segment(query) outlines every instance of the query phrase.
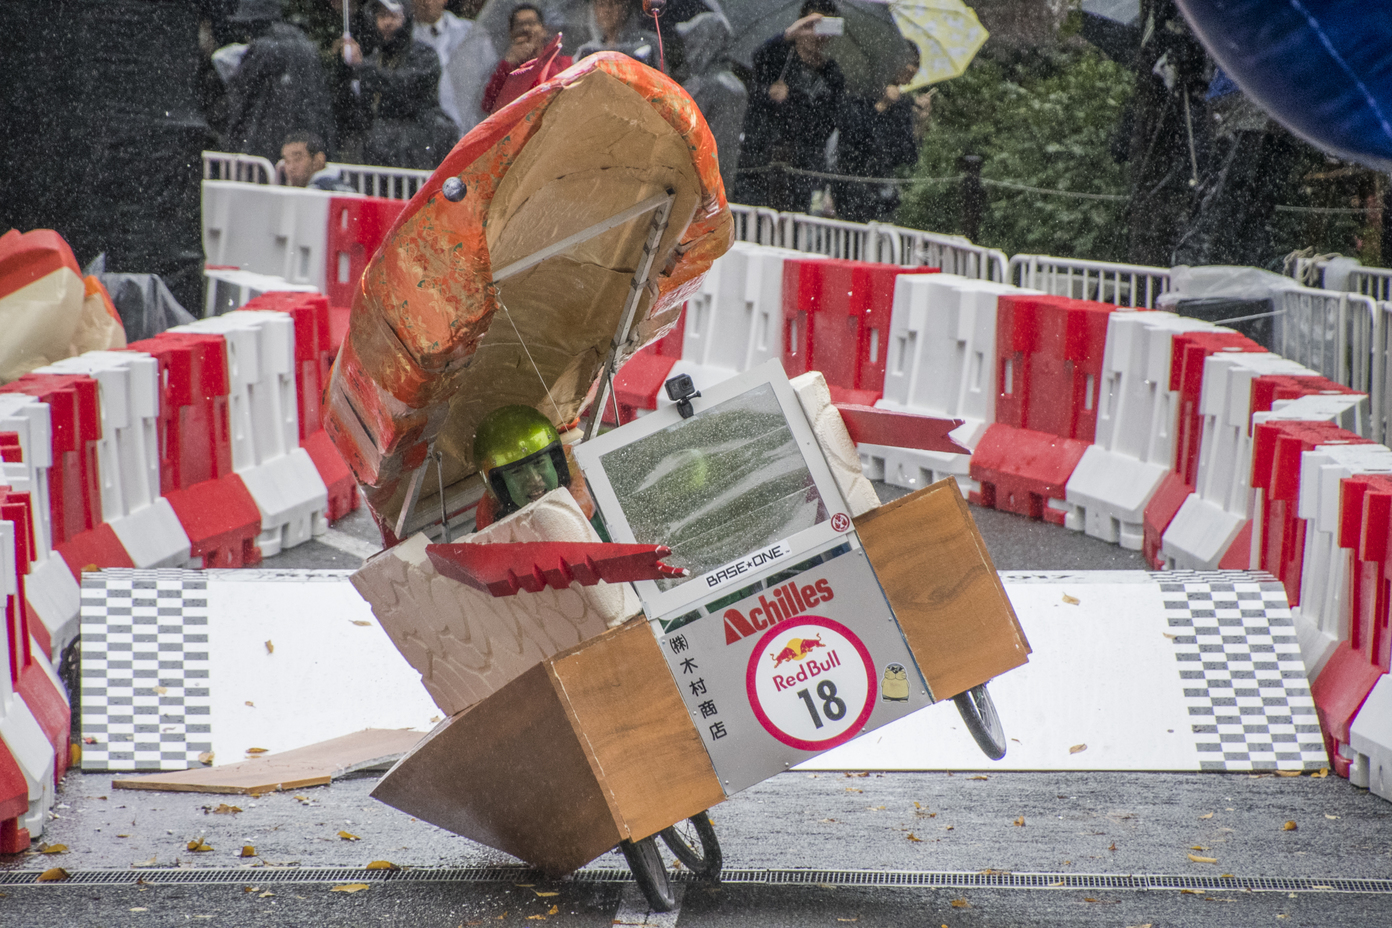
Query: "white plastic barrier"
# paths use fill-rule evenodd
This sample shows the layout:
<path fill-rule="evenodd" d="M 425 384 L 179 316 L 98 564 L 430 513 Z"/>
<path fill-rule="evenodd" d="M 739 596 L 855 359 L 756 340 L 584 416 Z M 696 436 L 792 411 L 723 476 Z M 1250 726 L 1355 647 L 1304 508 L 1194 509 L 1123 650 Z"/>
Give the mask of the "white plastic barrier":
<path fill-rule="evenodd" d="M 1349 747 L 1359 755 L 1350 769 L 1350 783 L 1367 788 L 1375 794 L 1392 802 L 1392 678 L 1385 674 L 1378 680 L 1351 724 Z"/>
<path fill-rule="evenodd" d="M 262 531 L 256 544 L 267 558 L 327 531 L 328 490 L 308 453 L 298 445 L 298 416 L 295 379 L 293 319 L 283 312 L 237 311 L 174 329 L 222 336 L 226 346 L 229 377 L 228 409 L 233 470 L 244 482 L 260 510 Z"/>
<path fill-rule="evenodd" d="M 207 265 L 228 266 L 283 279 L 292 284 L 309 284 L 323 293 L 326 283 L 328 221 L 330 201 L 338 194 L 313 189 L 206 180 L 202 185 L 203 246 Z"/>
<path fill-rule="evenodd" d="M 1340 486 L 1343 479 L 1360 474 L 1392 474 L 1392 450 L 1380 445 L 1362 444 L 1358 445 L 1326 445 L 1302 454 L 1297 516 L 1307 521 L 1303 555 L 1300 605 L 1292 611 L 1303 659 L 1310 679 L 1316 680 L 1337 644 L 1349 637 L 1349 584 L 1350 552 L 1339 547 L 1340 527 Z M 1259 414 L 1258 420 L 1266 421 L 1267 416 Z"/>
<path fill-rule="evenodd" d="M 1010 259 L 1007 280 L 1018 286 L 1032 288 L 1054 295 L 1110 303 L 1120 306 L 1153 308 L 1159 296 L 1170 289 L 1170 269 L 1164 268 L 1038 255 L 1016 255 Z"/>
<path fill-rule="evenodd" d="M 995 374 L 997 303 L 1001 293 L 1029 292 L 1008 285 L 947 274 L 901 275 L 896 280 L 887 349 L 885 381 L 882 399 L 875 405 L 886 409 L 965 420 L 951 436 L 972 450 L 995 417 L 996 378 Z M 895 486 L 915 489 L 954 475 L 964 493 L 977 491 L 979 485 L 969 477 L 969 455 L 862 444 L 859 449 L 865 473 Z"/>
<path fill-rule="evenodd" d="M 65 562 L 51 548 L 51 517 L 48 476 L 52 463 L 52 441 L 49 405 L 24 394 L 0 394 L 0 432 L 15 432 L 19 436 L 23 462 L 0 464 L 0 483 L 29 494 L 34 528 L 35 559 L 26 578 L 26 593 L 31 612 L 43 625 L 52 644 L 49 656 L 56 664 L 65 649 L 77 636 L 80 605 L 80 588 Z"/>
<path fill-rule="evenodd" d="M 771 359 L 781 358 L 783 350 L 783 268 L 785 259 L 816 257 L 784 249 L 737 242 L 727 253 L 716 260 L 700 285 L 700 289 L 688 302 L 684 318 L 682 358 L 673 365 L 671 375 L 688 373 L 699 388 L 709 387 Z"/>
<path fill-rule="evenodd" d="M 48 374 L 83 374 L 97 381 L 102 432 L 97 442 L 98 468 L 103 520 L 111 527 L 136 568 L 183 567 L 189 563 L 191 544 L 171 505 L 160 495 L 159 442 L 159 363 L 150 355 L 132 351 L 97 351 L 66 359 L 36 372 Z"/>
<path fill-rule="evenodd" d="M 1216 569 L 1250 517 L 1251 435 L 1251 381 L 1259 376 L 1278 374 L 1307 376 L 1314 373 L 1296 362 L 1268 353 L 1216 353 L 1205 359 L 1199 409 L 1203 424 L 1195 491 L 1185 500 L 1162 537 L 1161 551 L 1168 569 Z M 1243 558 L 1241 568 L 1249 567 L 1249 559 Z"/>
<path fill-rule="evenodd" d="M 240 308 L 253 299 L 267 292 L 321 292 L 313 283 L 293 283 L 281 277 L 249 271 L 214 268 L 204 270 L 206 297 L 202 315 L 206 317 L 223 314 Z"/>
<path fill-rule="evenodd" d="M 11 674 L 11 634 L 0 635 L 0 721 L 0 741 L 17 763 L 26 780 L 29 806 L 20 823 L 34 838 L 41 834 L 49 811 L 54 804 L 55 774 L 55 749 L 21 696 L 14 690 Z M 15 524 L 8 521 L 0 521 L 0 604 L 8 597 L 19 595 L 16 577 Z M 48 667 L 42 655 L 34 654 L 34 660 Z"/>
<path fill-rule="evenodd" d="M 1169 390 L 1173 336 L 1181 332 L 1218 330 L 1218 326 L 1166 312 L 1113 313 L 1108 318 L 1095 443 L 1087 449 L 1066 485 L 1066 501 L 1075 508 L 1070 517 L 1086 534 L 1133 551 L 1142 549 L 1144 510 L 1173 464 L 1179 392 Z"/>

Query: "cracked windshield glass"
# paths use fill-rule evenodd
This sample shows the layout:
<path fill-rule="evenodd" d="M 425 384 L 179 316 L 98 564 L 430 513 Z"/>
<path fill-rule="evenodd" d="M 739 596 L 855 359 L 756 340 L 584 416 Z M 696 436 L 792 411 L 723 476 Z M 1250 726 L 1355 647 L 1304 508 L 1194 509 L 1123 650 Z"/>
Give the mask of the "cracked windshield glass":
<path fill-rule="evenodd" d="M 826 520 L 828 514 L 771 386 L 765 384 L 601 457 L 602 464 L 638 543 L 667 545 L 673 550 L 666 562 L 690 569 L 693 578 L 767 544 L 775 543 Z M 688 579 L 658 581 L 659 588 L 667 591 Z"/>

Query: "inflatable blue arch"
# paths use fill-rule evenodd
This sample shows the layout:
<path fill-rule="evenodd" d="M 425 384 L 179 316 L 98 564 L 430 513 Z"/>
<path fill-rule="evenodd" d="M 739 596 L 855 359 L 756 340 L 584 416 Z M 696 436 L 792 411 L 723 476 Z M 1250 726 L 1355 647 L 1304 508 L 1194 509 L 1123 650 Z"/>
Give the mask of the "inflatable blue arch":
<path fill-rule="evenodd" d="M 1385 171 L 1392 171 L 1392 0 L 1176 0 L 1186 19 L 1214 59 L 1254 102 L 1294 133 L 1334 155 Z"/>

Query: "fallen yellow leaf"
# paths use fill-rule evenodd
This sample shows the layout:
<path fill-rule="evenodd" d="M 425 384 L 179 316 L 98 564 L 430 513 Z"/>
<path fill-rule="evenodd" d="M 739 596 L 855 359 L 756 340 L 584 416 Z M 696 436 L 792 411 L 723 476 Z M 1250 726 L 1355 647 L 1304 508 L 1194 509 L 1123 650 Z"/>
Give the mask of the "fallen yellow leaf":
<path fill-rule="evenodd" d="M 968 778 L 970 780 L 987 780 L 990 778 L 986 775 L 975 775 Z"/>
<path fill-rule="evenodd" d="M 968 908 L 972 906 L 966 899 L 955 899 L 950 901 L 950 905 L 955 908 Z"/>
<path fill-rule="evenodd" d="M 241 813 L 243 810 L 239 807 L 222 803 L 212 809 L 212 814 L 234 814 Z"/>
<path fill-rule="evenodd" d="M 131 912 L 144 912 L 148 911 L 148 907 L 132 907 L 128 910 Z"/>
<path fill-rule="evenodd" d="M 1087 745 L 1085 743 L 1073 745 L 1069 749 L 1070 755 L 1078 753 L 1087 750 Z"/>
<path fill-rule="evenodd" d="M 259 893 L 258 897 L 263 899 L 272 897 L 276 894 L 270 890 Z"/>
<path fill-rule="evenodd" d="M 921 842 L 922 840 L 914 835 L 911 831 L 907 836 L 907 840 L 914 842 Z"/>
<path fill-rule="evenodd" d="M 1336 815 L 1326 814 L 1325 813 L 1324 817 L 1329 820 L 1338 820 L 1340 817 Z"/>
<path fill-rule="evenodd" d="M 369 626 L 373 624 L 368 621 L 362 620 L 352 620 L 352 624 L 359 626 Z"/>
<path fill-rule="evenodd" d="M 213 765 L 215 757 L 215 752 L 201 752 L 198 756 L 198 761 L 204 765 L 209 766 Z"/>
<path fill-rule="evenodd" d="M 1305 775 L 1305 771 L 1301 770 L 1278 770 L 1274 772 L 1279 777 L 1301 777 Z"/>
<path fill-rule="evenodd" d="M 1091 897 L 1084 897 L 1083 900 L 1086 903 L 1097 903 L 1099 900 L 1095 898 Z"/>
<path fill-rule="evenodd" d="M 1013 825 L 1019 827 L 1025 827 L 1025 820 L 1023 816 L 1019 816 L 1013 821 Z"/>
<path fill-rule="evenodd" d="M 41 854 L 52 855 L 66 853 L 69 848 L 64 844 L 41 844 L 38 849 Z"/>
<path fill-rule="evenodd" d="M 551 915 L 558 914 L 559 908 L 558 910 L 558 905 L 553 905 L 546 914 Z"/>
<path fill-rule="evenodd" d="M 268 752 L 268 749 L 263 748 L 259 747 L 251 747 L 246 749 L 245 753 L 250 754 L 263 754 Z"/>
<path fill-rule="evenodd" d="M 268 654 L 273 654 L 274 650 L 274 646 L 271 640 L 266 640 L 265 645 Z"/>
<path fill-rule="evenodd" d="M 1199 863 L 1206 863 L 1213 864 L 1217 863 L 1217 858 L 1198 856 L 1191 853 L 1186 855 L 1192 862 Z"/>
<path fill-rule="evenodd" d="M 192 852 L 208 852 L 214 849 L 206 843 L 204 837 L 200 837 L 189 841 L 187 844 L 187 849 Z"/>
<path fill-rule="evenodd" d="M 347 832 L 341 829 L 337 834 L 337 836 L 346 841 L 353 841 L 360 840 L 359 836 Z"/>
<path fill-rule="evenodd" d="M 398 866 L 391 862 L 383 860 L 377 860 L 369 863 L 365 868 L 369 870 L 400 870 Z"/>
<path fill-rule="evenodd" d="M 1211 812 L 1206 814 L 1198 817 L 1201 820 L 1205 820 L 1213 818 L 1215 813 Z"/>
<path fill-rule="evenodd" d="M 66 870 L 60 867 L 55 867 L 44 871 L 36 879 L 37 882 L 54 882 L 67 880 L 70 875 Z"/>
<path fill-rule="evenodd" d="M 370 889 L 367 883 L 349 883 L 337 885 L 331 888 L 329 892 L 337 892 L 354 893 Z"/>
<path fill-rule="evenodd" d="M 163 695 L 167 693 L 167 687 L 161 686 L 157 686 L 153 688 L 153 689 L 156 694 Z"/>
<path fill-rule="evenodd" d="M 244 704 L 249 707 L 253 707 L 254 709 L 255 705 L 254 702 L 250 700 L 246 700 Z"/>
<path fill-rule="evenodd" d="M 1311 778 L 1326 778 L 1329 773 L 1329 768 L 1325 767 L 1311 774 Z"/>
<path fill-rule="evenodd" d="M 1203 851 L 1208 849 L 1203 846 L 1199 846 L 1191 846 L 1190 850 L 1199 851 Z"/>
<path fill-rule="evenodd" d="M 535 895 L 539 897 L 553 897 L 559 895 L 559 892 L 549 891 L 544 891 L 534 890 Z"/>
<path fill-rule="evenodd" d="M 1067 604 L 1074 605 L 1079 605 L 1081 600 L 1068 594 L 1064 593 L 1062 596 L 1062 601 Z"/>
<path fill-rule="evenodd" d="M 244 845 L 241 850 L 240 857 L 245 858 L 249 858 L 257 856 L 255 849 L 253 845 Z"/>
<path fill-rule="evenodd" d="M 1298 829 L 1297 823 L 1293 820 L 1287 820 L 1282 827 L 1284 831 L 1294 831 Z"/>

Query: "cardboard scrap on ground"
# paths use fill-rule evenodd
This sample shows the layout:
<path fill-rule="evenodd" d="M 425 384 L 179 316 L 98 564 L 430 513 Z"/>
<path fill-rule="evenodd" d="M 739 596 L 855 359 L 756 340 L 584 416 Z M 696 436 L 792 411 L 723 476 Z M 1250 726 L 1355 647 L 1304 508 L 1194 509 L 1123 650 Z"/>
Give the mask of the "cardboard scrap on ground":
<path fill-rule="evenodd" d="M 394 762 L 416 745 L 424 733 L 408 730 L 368 729 L 301 748 L 225 765 L 113 779 L 113 788 L 243 794 L 260 793 L 328 784 L 333 779 L 353 772 Z"/>

